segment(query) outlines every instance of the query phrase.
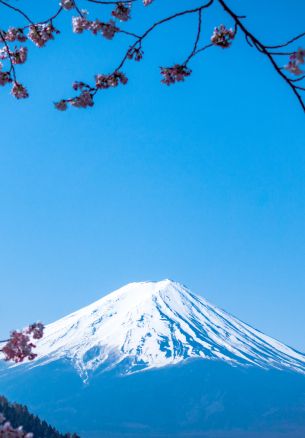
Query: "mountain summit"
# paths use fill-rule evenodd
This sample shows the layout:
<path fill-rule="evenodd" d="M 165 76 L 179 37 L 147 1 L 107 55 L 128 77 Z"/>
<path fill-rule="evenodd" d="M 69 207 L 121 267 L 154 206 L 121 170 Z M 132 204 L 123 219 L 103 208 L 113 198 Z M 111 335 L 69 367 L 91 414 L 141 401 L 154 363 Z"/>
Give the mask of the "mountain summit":
<path fill-rule="evenodd" d="M 29 366 L 40 366 L 62 359 L 69 360 L 84 380 L 88 380 L 94 371 L 116 369 L 122 374 L 129 374 L 141 370 L 162 367 L 180 362 L 190 358 L 224 361 L 233 365 L 254 366 L 265 368 L 286 369 L 305 373 L 305 356 L 256 330 L 198 296 L 193 294 L 185 287 L 179 283 L 167 280 L 156 282 L 131 283 L 109 294 L 98 301 L 47 326 L 45 337 L 37 344 L 38 359 Z"/>

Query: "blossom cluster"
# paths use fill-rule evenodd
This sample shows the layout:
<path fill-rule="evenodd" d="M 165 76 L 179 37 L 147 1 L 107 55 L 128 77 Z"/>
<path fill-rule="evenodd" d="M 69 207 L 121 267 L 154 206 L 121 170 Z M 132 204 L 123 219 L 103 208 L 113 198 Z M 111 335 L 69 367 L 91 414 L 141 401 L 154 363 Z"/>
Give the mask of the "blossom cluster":
<path fill-rule="evenodd" d="M 1 69 L 2 69 L 2 65 L 1 65 L 0 70 L 0 86 L 5 86 L 7 84 L 12 82 L 11 76 L 9 72 L 3 71 Z"/>
<path fill-rule="evenodd" d="M 3 86 L 9 83 L 13 83 L 11 94 L 18 99 L 23 99 L 29 96 L 27 89 L 22 84 L 16 80 L 16 76 L 14 66 L 16 65 L 23 64 L 27 61 L 28 55 L 28 48 L 24 46 L 13 48 L 12 50 L 7 43 L 20 42 L 26 42 L 29 38 L 37 47 L 44 47 L 48 41 L 54 39 L 54 34 L 58 34 L 59 32 L 53 25 L 51 21 L 47 23 L 43 23 L 33 24 L 29 26 L 29 30 L 27 36 L 24 32 L 26 28 L 9 27 L 8 31 L 0 31 L 1 38 L 5 45 L 0 50 L 0 60 L 6 60 L 10 63 L 11 67 L 9 71 L 3 71 L 3 66 L 0 62 L 0 86 Z"/>
<path fill-rule="evenodd" d="M 218 46 L 222 48 L 228 48 L 230 47 L 235 36 L 235 32 L 232 28 L 228 29 L 222 24 L 219 26 L 214 28 L 213 35 L 212 33 L 211 40 L 212 44 Z"/>
<path fill-rule="evenodd" d="M 79 95 L 73 98 L 67 99 L 63 99 L 59 101 L 54 103 L 55 108 L 60 111 L 64 111 L 67 110 L 69 104 L 74 107 L 79 108 L 83 108 L 92 107 L 94 104 L 93 96 L 92 92 L 88 89 L 81 89 L 81 91 Z"/>
<path fill-rule="evenodd" d="M 36 346 L 32 341 L 42 338 L 44 330 L 44 325 L 41 323 L 35 323 L 20 331 L 12 331 L 9 339 L 1 350 L 4 355 L 4 360 L 9 361 L 13 361 L 17 363 L 22 362 L 26 359 L 31 360 L 35 359 L 37 355 L 32 351 Z"/>
<path fill-rule="evenodd" d="M 0 51 L 0 59 L 4 60 L 5 59 L 10 58 L 12 64 L 22 64 L 26 62 L 27 58 L 28 49 L 25 47 L 17 48 L 13 51 L 9 50 L 8 47 L 4 46 Z"/>
<path fill-rule="evenodd" d="M 127 57 L 128 59 L 137 61 L 137 62 L 142 60 L 144 52 L 143 51 L 140 47 L 132 47 L 128 50 L 127 55 Z"/>
<path fill-rule="evenodd" d="M 13 42 L 17 41 L 19 42 L 23 42 L 27 41 L 27 37 L 24 33 L 23 29 L 21 28 L 10 27 L 7 32 L 3 32 L 5 40 L 8 42 Z"/>
<path fill-rule="evenodd" d="M 45 45 L 49 40 L 53 40 L 54 38 L 54 34 L 56 34 L 60 33 L 53 25 L 52 23 L 46 23 L 44 24 L 37 24 L 31 25 L 29 30 L 28 37 L 29 39 L 33 41 L 36 46 L 40 48 L 45 46 Z"/>
<path fill-rule="evenodd" d="M 85 16 L 78 16 L 72 18 L 72 24 L 73 32 L 78 34 L 82 33 L 86 30 L 90 31 L 95 35 L 100 33 L 107 39 L 111 40 L 114 36 L 120 29 L 116 26 L 114 21 L 110 19 L 109 22 L 102 22 L 97 19 L 93 21 L 88 20 Z"/>
<path fill-rule="evenodd" d="M 3 66 L 1 62 L 0 65 L 0 86 L 4 86 L 8 84 L 13 82 L 13 86 L 11 90 L 11 93 L 15 98 L 20 99 L 27 98 L 29 95 L 27 89 L 21 84 L 15 80 L 13 81 L 12 77 L 10 72 L 2 70 Z"/>
<path fill-rule="evenodd" d="M 178 82 L 184 81 L 185 78 L 191 75 L 192 71 L 185 65 L 184 65 L 177 64 L 172 67 L 161 67 L 161 74 L 164 78 L 160 81 L 166 85 L 170 85 L 175 83 Z"/>
<path fill-rule="evenodd" d="M 305 73 L 299 66 L 305 63 L 305 49 L 303 48 L 299 48 L 298 50 L 290 55 L 288 64 L 283 67 L 291 73 L 297 76 Z"/>
<path fill-rule="evenodd" d="M 111 88 L 116 87 L 120 84 L 124 85 L 129 81 L 125 74 L 119 71 L 116 71 L 110 74 L 99 74 L 95 76 L 95 88 L 93 88 L 89 85 L 85 83 L 80 81 L 74 82 L 72 87 L 76 91 L 80 91 L 79 95 L 75 97 L 67 99 L 63 99 L 59 101 L 54 103 L 55 108 L 60 111 L 64 111 L 68 109 L 68 105 L 78 108 L 84 108 L 91 107 L 95 104 L 93 98 L 95 93 L 99 90 Z"/>
<path fill-rule="evenodd" d="M 4 47 L 0 49 L 0 59 L 5 60 L 10 68 L 4 69 L 0 61 L 0 87 L 12 82 L 11 94 L 19 100 L 29 96 L 27 89 L 17 80 L 15 65 L 26 63 L 28 56 L 28 47 L 12 47 L 12 42 L 24 43 L 30 40 L 38 47 L 44 47 L 48 41 L 53 39 L 59 32 L 53 24 L 61 12 L 73 10 L 72 27 L 74 33 L 79 34 L 88 31 L 95 35 L 101 35 L 110 41 L 119 32 L 134 38 L 134 43 L 130 45 L 122 60 L 118 69 L 121 69 L 127 60 L 140 61 L 143 57 L 142 44 L 147 35 L 158 26 L 179 16 L 190 13 L 202 13 L 203 9 L 210 6 L 212 2 L 191 10 L 186 10 L 156 22 L 140 36 L 117 27 L 118 21 L 125 22 L 131 19 L 132 0 L 105 1 L 89 0 L 101 4 L 114 5 L 109 21 L 92 20 L 88 18 L 88 11 L 78 8 L 77 0 L 59 0 L 60 7 L 55 14 L 46 21 L 32 22 L 23 11 L 18 10 L 27 20 L 25 27 L 9 27 L 7 31 L 0 30 L 0 39 Z M 292 53 L 273 53 L 269 51 L 272 47 L 255 43 L 256 39 L 238 22 L 238 16 L 229 13 L 235 24 L 235 28 L 228 28 L 223 24 L 215 27 L 210 38 L 211 43 L 198 49 L 201 28 L 198 24 L 198 36 L 192 51 L 187 59 L 181 64 L 176 64 L 171 67 L 160 67 L 162 77 L 161 82 L 168 85 L 183 81 L 193 72 L 187 67 L 190 60 L 200 52 L 211 46 L 217 46 L 224 49 L 231 47 L 238 27 L 245 35 L 249 43 L 253 42 L 259 51 L 259 46 L 264 47 L 264 53 L 270 55 L 290 55 L 287 65 L 280 67 L 273 61 L 274 66 L 278 73 L 284 69 L 296 76 L 304 75 L 296 79 L 286 78 L 294 90 L 304 91 L 304 87 L 294 83 L 305 78 L 305 72 L 301 67 L 305 62 L 305 49 L 301 48 Z M 118 70 L 111 74 L 98 74 L 95 78 L 95 85 L 90 86 L 80 82 L 74 82 L 73 89 L 80 92 L 77 96 L 66 99 L 62 99 L 54 104 L 55 108 L 63 112 L 70 106 L 81 108 L 93 107 L 95 94 L 101 89 L 105 89 L 127 83 L 127 77 Z M 278 48 L 285 47 L 305 35 L 302 34 L 282 45 L 273 47 Z M 150 5 L 154 0 L 141 0 L 145 7 Z M 304 99 L 300 97 L 302 106 L 305 112 Z"/>
<path fill-rule="evenodd" d="M 25 35 L 23 28 L 10 27 L 6 32 L 2 30 L 3 37 L 5 41 L 10 42 L 16 42 L 14 41 L 22 42 L 26 42 L 29 38 L 37 47 L 43 47 L 50 40 L 54 40 L 54 34 L 58 34 L 59 30 L 56 29 L 51 22 L 47 23 L 43 23 L 33 24 L 29 27 L 28 35 Z"/>
<path fill-rule="evenodd" d="M 33 434 L 24 432 L 22 427 L 21 426 L 17 428 L 13 428 L 10 422 L 6 421 L 5 417 L 0 413 L 0 437 L 3 438 L 33 438 Z"/>
<path fill-rule="evenodd" d="M 125 75 L 125 74 L 119 71 L 115 71 L 114 73 L 110 74 L 99 74 L 95 76 L 95 80 L 96 88 L 99 89 L 107 89 L 111 87 L 117 87 L 120 83 L 124 85 L 128 82 L 128 78 Z"/>
<path fill-rule="evenodd" d="M 17 99 L 23 99 L 29 97 L 29 95 L 27 89 L 20 83 L 16 81 L 14 81 L 13 86 L 11 90 L 11 94 Z"/>
<path fill-rule="evenodd" d="M 93 96 L 88 90 L 85 90 L 81 91 L 80 95 L 70 100 L 69 103 L 73 106 L 77 108 L 84 108 L 91 107 L 94 105 Z"/>
<path fill-rule="evenodd" d="M 112 16 L 113 16 L 121 21 L 125 22 L 129 20 L 131 18 L 130 13 L 131 10 L 130 3 L 126 4 L 125 4 L 121 2 L 117 3 L 116 7 L 112 12 Z"/>
<path fill-rule="evenodd" d="M 61 7 L 66 10 L 70 10 L 74 8 L 75 6 L 75 4 L 73 0 L 62 0 L 60 4 Z"/>

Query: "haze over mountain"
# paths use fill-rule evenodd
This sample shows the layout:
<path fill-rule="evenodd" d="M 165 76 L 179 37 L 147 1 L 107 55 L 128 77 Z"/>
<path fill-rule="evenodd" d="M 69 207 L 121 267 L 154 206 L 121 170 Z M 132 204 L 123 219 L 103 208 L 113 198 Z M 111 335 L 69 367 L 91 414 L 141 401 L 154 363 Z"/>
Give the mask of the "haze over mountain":
<path fill-rule="evenodd" d="M 35 361 L 9 368 L 5 367 L 0 372 L 0 391 L 12 399 L 28 404 L 30 408 L 64 430 L 72 429 L 87 437 L 114 436 L 140 436 L 145 432 L 145 436 L 185 436 L 206 436 L 213 431 L 214 436 L 243 436 L 260 431 L 260 436 L 274 436 L 297 437 L 305 431 L 304 417 L 305 403 L 305 355 L 267 336 L 192 293 L 180 283 L 164 280 L 159 282 L 131 283 L 104 297 L 98 301 L 47 326 L 45 336 L 37 345 L 38 356 Z"/>

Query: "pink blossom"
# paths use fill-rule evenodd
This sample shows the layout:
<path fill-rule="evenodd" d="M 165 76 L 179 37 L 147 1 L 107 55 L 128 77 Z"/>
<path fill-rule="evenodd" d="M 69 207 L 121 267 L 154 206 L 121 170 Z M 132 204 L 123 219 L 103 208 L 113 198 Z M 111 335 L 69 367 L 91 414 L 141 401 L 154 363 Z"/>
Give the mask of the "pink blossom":
<path fill-rule="evenodd" d="M 20 331 L 15 331 L 11 332 L 10 339 L 6 342 L 5 346 L 1 350 L 4 355 L 4 359 L 7 361 L 22 362 L 24 359 L 33 360 L 37 355 L 33 353 L 33 349 L 35 346 L 31 340 L 42 338 L 44 330 L 44 325 L 41 323 L 35 323 Z"/>
<path fill-rule="evenodd" d="M 161 74 L 164 78 L 160 81 L 166 85 L 170 85 L 175 83 L 178 82 L 184 81 L 185 77 L 189 77 L 192 72 L 189 68 L 184 65 L 181 65 L 177 64 L 172 67 L 161 67 Z"/>
<path fill-rule="evenodd" d="M 65 100 L 61 100 L 58 102 L 54 103 L 55 108 L 59 110 L 59 111 L 63 111 L 67 110 L 67 101 Z"/>
<path fill-rule="evenodd" d="M 0 59 L 3 60 L 7 58 L 8 56 L 8 51 L 6 47 L 3 47 L 0 51 Z M 2 68 L 2 65 L 1 66 Z"/>
<path fill-rule="evenodd" d="M 89 25 L 88 29 L 95 35 L 97 35 L 102 30 L 104 23 L 103 24 L 100 20 L 96 19 L 96 20 L 89 22 L 88 20 Z"/>
<path fill-rule="evenodd" d="M 70 100 L 69 101 L 72 106 L 79 108 L 84 108 L 91 107 L 94 105 L 94 101 L 93 100 L 92 95 L 89 91 L 85 90 L 80 93 L 80 95 Z"/>
<path fill-rule="evenodd" d="M 5 47 L 1 49 L 0 54 L 0 59 L 5 59 L 10 58 L 13 64 L 22 64 L 26 62 L 27 58 L 28 49 L 26 47 L 22 47 L 19 49 L 15 49 L 14 51 L 10 51 Z"/>
<path fill-rule="evenodd" d="M 53 23 L 48 23 L 44 24 L 39 24 L 31 25 L 29 30 L 28 37 L 30 39 L 34 42 L 37 47 L 43 47 L 49 40 L 53 40 L 54 39 L 54 35 L 52 34 L 57 34 L 60 32 L 51 24 Z"/>
<path fill-rule="evenodd" d="M 127 22 L 131 17 L 130 14 L 130 8 L 131 10 L 130 3 L 128 4 L 127 5 L 121 2 L 119 2 L 118 4 L 117 2 L 116 8 L 112 11 L 112 15 L 121 21 Z"/>
<path fill-rule="evenodd" d="M 284 66 L 285 69 L 296 76 L 304 74 L 304 72 L 300 67 L 300 65 L 305 63 L 305 49 L 301 48 L 299 48 L 297 52 L 295 52 L 290 55 L 288 64 Z"/>
<path fill-rule="evenodd" d="M 10 339 L 3 348 L 2 351 L 5 356 L 5 360 L 8 361 L 12 360 L 16 362 L 22 362 L 26 358 L 32 360 L 37 356 L 31 351 L 35 346 L 31 341 L 30 336 L 22 331 L 18 332 L 19 331 L 12 331 Z"/>
<path fill-rule="evenodd" d="M 22 427 L 14 428 L 12 426 L 9 421 L 5 421 L 5 417 L 0 413 L 0 437 L 7 438 L 33 438 L 34 435 L 32 433 L 28 433 L 24 432 Z"/>
<path fill-rule="evenodd" d="M 21 47 L 21 48 L 17 50 L 13 53 L 13 57 L 12 59 L 14 64 L 23 64 L 25 61 L 26 63 L 28 50 L 26 47 Z"/>
<path fill-rule="evenodd" d="M 77 91 L 77 90 L 81 90 L 85 88 L 89 89 L 90 87 L 89 85 L 84 83 L 85 82 L 79 81 L 75 81 L 72 86 L 73 89 Z"/>
<path fill-rule="evenodd" d="M 89 30 L 91 25 L 91 22 L 84 17 L 78 16 L 72 18 L 72 24 L 73 32 L 79 34 L 83 32 L 85 30 Z"/>
<path fill-rule="evenodd" d="M 0 71 L 0 86 L 3 86 L 7 84 L 8 83 L 12 82 L 12 80 L 9 72 L 6 72 Z"/>
<path fill-rule="evenodd" d="M 228 29 L 227 29 L 223 24 L 218 27 L 215 27 L 213 33 L 211 37 L 211 42 L 215 45 L 224 48 L 228 48 L 230 47 L 235 36 L 235 32 L 232 28 Z"/>
<path fill-rule="evenodd" d="M 115 23 L 113 20 L 109 20 L 109 22 L 107 23 L 102 23 L 102 29 L 101 29 L 103 36 L 107 39 L 111 40 L 114 36 L 119 30 L 115 25 Z"/>
<path fill-rule="evenodd" d="M 99 74 L 95 76 L 96 88 L 99 89 L 107 89 L 111 87 L 115 87 L 119 85 L 120 83 L 124 85 L 128 82 L 128 78 L 126 77 L 124 73 L 117 71 L 116 72 L 106 75 L 108 74 Z"/>
<path fill-rule="evenodd" d="M 29 97 L 29 95 L 27 89 L 21 84 L 15 81 L 11 91 L 11 94 L 18 99 L 21 99 Z"/>
<path fill-rule="evenodd" d="M 119 28 L 115 24 L 114 20 L 111 20 L 107 23 L 101 21 L 97 19 L 93 21 L 88 20 L 86 17 L 77 16 L 72 18 L 72 22 L 73 32 L 79 34 L 83 33 L 85 30 L 89 30 L 95 35 L 101 32 L 104 37 L 110 40 L 114 37 L 115 33 L 119 31 Z"/>
<path fill-rule="evenodd" d="M 20 42 L 24 42 L 28 39 L 27 38 L 25 34 L 24 36 L 23 29 L 19 28 L 10 27 L 6 33 L 5 34 L 5 40 L 9 42 L 13 42 L 17 40 L 18 41 Z"/>
<path fill-rule="evenodd" d="M 127 55 L 128 59 L 138 61 L 142 60 L 144 52 L 143 51 L 140 47 L 136 48 L 136 47 L 129 49 Z"/>
<path fill-rule="evenodd" d="M 285 65 L 284 68 L 291 73 L 297 76 L 302 74 L 304 73 L 302 69 L 300 69 L 299 65 L 296 63 L 292 61 L 289 61 L 288 64 Z"/>
<path fill-rule="evenodd" d="M 143 0 L 144 7 L 145 6 L 146 6 L 150 5 L 153 1 L 154 0 Z"/>
<path fill-rule="evenodd" d="M 33 337 L 33 339 L 40 339 L 43 337 L 44 331 L 44 325 L 40 322 L 39 322 L 31 324 L 26 330 L 25 328 L 25 332 Z"/>
<path fill-rule="evenodd" d="M 62 0 L 60 4 L 61 7 L 66 10 L 70 10 L 74 8 L 75 6 L 74 1 L 72 0 Z"/>
<path fill-rule="evenodd" d="M 295 51 L 295 58 L 297 63 L 300 64 L 304 64 L 305 62 L 305 49 L 301 48 L 300 47 L 296 53 Z"/>

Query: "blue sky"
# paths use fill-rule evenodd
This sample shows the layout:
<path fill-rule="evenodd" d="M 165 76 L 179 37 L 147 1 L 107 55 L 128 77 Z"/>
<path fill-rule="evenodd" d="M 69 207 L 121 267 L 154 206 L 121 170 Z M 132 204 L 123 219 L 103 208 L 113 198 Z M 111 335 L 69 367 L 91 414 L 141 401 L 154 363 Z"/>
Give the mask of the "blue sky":
<path fill-rule="evenodd" d="M 240 36 L 230 50 L 213 49 L 192 62 L 193 75 L 184 83 L 169 87 L 160 84 L 158 67 L 182 61 L 190 50 L 194 36 L 194 18 L 184 18 L 152 35 L 144 47 L 145 57 L 141 64 L 129 63 L 124 70 L 129 78 L 128 86 L 100 93 L 94 109 L 56 112 L 51 103 L 69 94 L 73 79 L 88 80 L 96 73 L 108 73 L 117 64 L 129 42 L 119 35 L 112 43 L 89 35 L 72 35 L 70 28 L 70 13 L 57 22 L 63 33 L 41 51 L 31 46 L 28 64 L 19 67 L 20 80 L 28 86 L 32 99 L 18 103 L 1 88 L 2 130 L 0 149 L 0 253 L 1 335 L 38 319 L 50 322 L 95 300 L 127 282 L 171 278 L 182 282 L 211 301 L 265 332 L 297 348 L 305 350 L 304 332 L 305 284 L 305 156 L 304 115 L 290 91 L 263 57 L 248 47 Z M 249 28 L 267 43 L 273 44 L 304 30 L 305 4 L 299 0 L 256 1 L 233 2 L 236 12 L 247 15 Z M 138 9 L 130 28 L 143 29 L 156 18 L 184 8 L 186 2 L 157 1 L 148 9 Z M 217 7 L 204 18 L 204 37 L 208 38 L 215 23 L 231 24 Z M 31 0 L 27 10 L 34 16 L 48 16 L 48 10 L 36 10 L 37 2 Z M 108 14 L 102 9 L 99 15 L 107 19 Z M 11 22 L 11 15 L 6 15 L 6 24 Z"/>

